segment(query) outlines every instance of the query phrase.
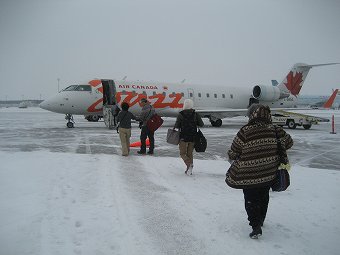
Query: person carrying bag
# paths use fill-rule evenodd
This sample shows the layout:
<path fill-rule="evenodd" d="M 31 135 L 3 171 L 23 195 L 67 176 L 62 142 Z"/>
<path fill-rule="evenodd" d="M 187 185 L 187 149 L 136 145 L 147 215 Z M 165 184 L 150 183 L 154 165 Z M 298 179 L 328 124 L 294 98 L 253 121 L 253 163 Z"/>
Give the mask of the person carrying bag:
<path fill-rule="evenodd" d="M 179 143 L 179 147 L 180 155 L 186 166 L 185 174 L 192 175 L 193 165 L 193 152 L 195 144 L 195 138 L 197 134 L 197 127 L 202 127 L 204 124 L 199 114 L 197 114 L 193 108 L 193 101 L 190 99 L 186 99 L 183 104 L 183 110 L 178 114 L 174 128 L 175 129 L 179 129 L 180 134 L 179 135 L 180 140 Z"/>
<path fill-rule="evenodd" d="M 281 163 L 280 157 L 278 154 L 278 139 L 285 151 L 293 146 L 293 141 L 290 135 L 281 128 L 273 126 L 271 116 L 270 107 L 259 104 L 254 104 L 249 108 L 248 113 L 249 120 L 247 124 L 242 127 L 238 132 L 232 143 L 228 154 L 231 164 L 227 172 L 225 181 L 229 187 L 243 190 L 245 209 L 248 216 L 249 225 L 252 227 L 252 231 L 249 235 L 250 238 L 255 239 L 262 235 L 262 227 L 266 217 L 269 201 L 269 191 L 277 177 L 277 170 Z"/>
<path fill-rule="evenodd" d="M 151 117 L 155 115 L 155 111 L 151 104 L 150 103 L 145 97 L 140 100 L 140 104 L 142 108 L 142 110 L 139 118 L 141 131 L 140 139 L 141 143 L 141 146 L 139 151 L 136 152 L 139 154 L 146 154 L 146 139 L 149 138 L 150 144 L 149 150 L 148 153 L 150 155 L 154 154 L 155 141 L 154 136 L 154 130 L 149 128 L 148 123 Z"/>

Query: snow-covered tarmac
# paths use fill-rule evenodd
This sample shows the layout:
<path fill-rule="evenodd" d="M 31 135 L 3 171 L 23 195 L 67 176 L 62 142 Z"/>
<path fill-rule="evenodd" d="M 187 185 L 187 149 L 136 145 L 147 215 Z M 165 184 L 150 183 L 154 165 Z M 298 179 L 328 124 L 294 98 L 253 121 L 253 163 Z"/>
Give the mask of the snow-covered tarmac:
<path fill-rule="evenodd" d="M 330 134 L 331 123 L 322 123 L 306 130 L 299 127 L 294 130 L 285 129 L 292 135 L 295 145 L 288 153 L 292 164 L 291 179 L 292 183 L 288 191 L 280 193 L 271 193 L 268 215 L 261 240 L 252 240 L 247 236 L 250 231 L 243 205 L 243 191 L 228 188 L 224 182 L 224 176 L 229 166 L 225 156 L 235 134 L 246 121 L 243 117 L 224 119 L 222 128 L 206 127 L 202 129 L 208 140 L 208 148 L 206 153 L 195 154 L 194 176 L 190 177 L 184 175 L 184 166 L 178 155 L 178 148 L 165 142 L 166 130 L 174 125 L 174 119 L 166 119 L 164 126 L 156 134 L 156 148 L 154 156 L 136 156 L 137 149 L 132 149 L 130 157 L 121 157 L 119 137 L 114 130 L 105 129 L 103 122 L 90 123 L 78 115 L 74 129 L 67 129 L 63 115 L 55 114 L 36 108 L 21 109 L 13 108 L 0 108 L 0 251 L 0 255 L 48 254 L 218 254 L 339 254 L 338 243 L 340 236 L 340 184 L 340 167 L 338 163 L 340 148 L 340 134 Z M 307 113 L 329 118 L 335 113 L 336 127 L 340 128 L 340 112 L 316 110 Z M 139 128 L 134 124 L 131 141 L 137 141 L 139 137 Z"/>

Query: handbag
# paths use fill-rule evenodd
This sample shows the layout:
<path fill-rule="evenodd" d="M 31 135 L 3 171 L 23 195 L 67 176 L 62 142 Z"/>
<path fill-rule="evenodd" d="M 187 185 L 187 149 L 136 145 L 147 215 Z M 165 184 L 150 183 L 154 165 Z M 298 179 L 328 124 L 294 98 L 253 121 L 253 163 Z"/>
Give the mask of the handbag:
<path fill-rule="evenodd" d="M 207 147 L 207 141 L 200 129 L 199 128 L 194 138 L 194 147 L 196 152 L 205 152 L 205 151 Z"/>
<path fill-rule="evenodd" d="M 271 187 L 273 192 L 274 191 L 279 192 L 284 191 L 287 189 L 290 184 L 290 177 L 288 171 L 289 170 L 283 169 L 278 169 L 276 174 L 276 178 L 275 178 L 274 182 Z"/>
<path fill-rule="evenodd" d="M 290 177 L 288 171 L 290 168 L 286 151 L 282 146 L 277 134 L 276 128 L 275 127 L 275 131 L 277 142 L 278 152 L 280 164 L 279 163 L 278 169 L 276 173 L 276 177 L 271 187 L 273 192 L 274 191 L 279 192 L 284 191 L 287 189 L 290 184 Z"/>
<path fill-rule="evenodd" d="M 163 123 L 164 121 L 159 115 L 155 114 L 147 121 L 147 126 L 150 131 L 153 132 L 157 130 Z"/>
<path fill-rule="evenodd" d="M 180 140 L 180 132 L 174 129 L 168 129 L 167 134 L 167 143 L 175 145 L 178 145 Z"/>

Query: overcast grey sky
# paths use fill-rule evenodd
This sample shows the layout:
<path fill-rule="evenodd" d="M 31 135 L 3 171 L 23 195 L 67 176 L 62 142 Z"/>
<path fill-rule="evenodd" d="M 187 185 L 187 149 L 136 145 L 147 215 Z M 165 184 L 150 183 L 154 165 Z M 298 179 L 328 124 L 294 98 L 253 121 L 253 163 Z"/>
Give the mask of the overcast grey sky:
<path fill-rule="evenodd" d="M 340 0 L 164 0 L 0 0 L 0 69 L 1 87 L 0 100 L 11 99 L 45 98 L 57 93 L 57 78 L 60 78 L 60 89 L 76 82 L 89 80 L 96 77 L 122 79 L 126 74 L 129 80 L 152 80 L 172 82 L 179 82 L 184 79 L 189 83 L 246 86 L 250 89 L 256 84 L 271 84 L 270 79 L 276 79 L 281 81 L 293 64 L 297 62 L 312 64 L 331 62 L 340 62 Z M 332 88 L 340 88 L 340 65 L 315 68 L 311 70 L 302 90 L 301 94 L 330 94 Z"/>

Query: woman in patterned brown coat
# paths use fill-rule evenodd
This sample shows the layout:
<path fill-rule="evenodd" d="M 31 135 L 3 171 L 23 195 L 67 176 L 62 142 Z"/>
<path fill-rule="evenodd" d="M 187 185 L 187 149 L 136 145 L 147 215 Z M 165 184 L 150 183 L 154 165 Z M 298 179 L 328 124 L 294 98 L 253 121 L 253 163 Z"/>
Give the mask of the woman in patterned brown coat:
<path fill-rule="evenodd" d="M 250 234 L 250 238 L 258 238 L 262 233 L 262 226 L 266 216 L 269 200 L 269 190 L 276 175 L 279 164 L 276 133 L 280 140 L 283 148 L 287 150 L 293 146 L 293 139 L 280 127 L 276 127 L 272 124 L 270 110 L 268 106 L 258 104 L 251 106 L 248 112 L 249 122 L 240 129 L 233 141 L 231 148 L 228 152 L 229 159 L 233 161 L 226 175 L 226 182 L 230 187 L 243 190 L 245 202 L 245 208 L 248 216 L 249 224 L 254 229 Z"/>

